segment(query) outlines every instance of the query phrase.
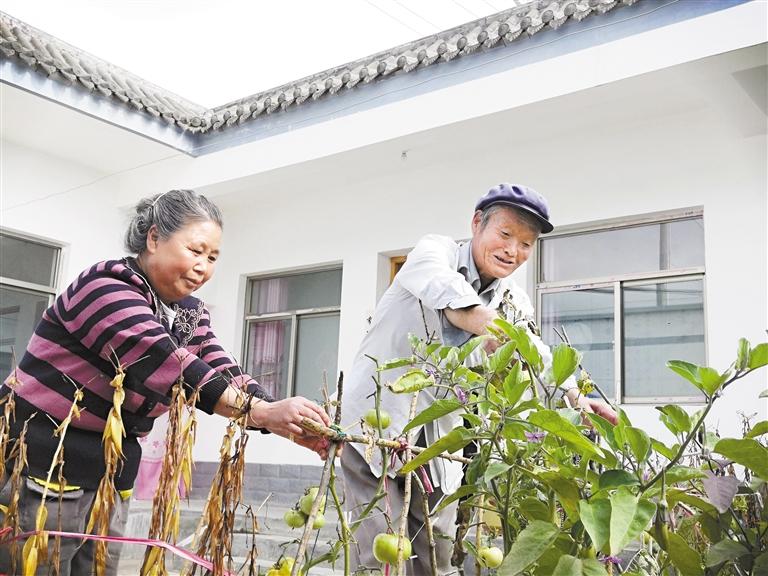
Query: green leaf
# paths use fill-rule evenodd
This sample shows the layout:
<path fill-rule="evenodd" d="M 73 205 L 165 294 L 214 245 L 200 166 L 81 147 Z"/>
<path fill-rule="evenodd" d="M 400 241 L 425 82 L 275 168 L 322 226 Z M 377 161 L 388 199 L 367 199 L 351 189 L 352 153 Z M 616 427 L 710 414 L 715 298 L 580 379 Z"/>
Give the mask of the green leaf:
<path fill-rule="evenodd" d="M 519 511 L 527 520 L 535 520 L 548 521 L 551 515 L 547 504 L 535 497 L 529 496 L 522 501 L 519 505 Z"/>
<path fill-rule="evenodd" d="M 474 433 L 462 426 L 455 428 L 428 447 L 401 468 L 400 473 L 405 474 L 413 471 L 433 458 L 444 452 L 453 453 L 465 446 L 475 438 Z"/>
<path fill-rule="evenodd" d="M 656 510 L 656 505 L 648 500 L 641 500 L 626 487 L 620 487 L 610 496 L 611 511 L 610 522 L 609 551 L 611 555 L 617 555 L 631 541 L 638 537 L 646 528 Z"/>
<path fill-rule="evenodd" d="M 600 448 L 585 437 L 576 426 L 567 421 L 554 411 L 550 410 L 539 410 L 541 411 L 531 413 L 528 417 L 528 421 L 535 425 L 565 441 L 581 453 L 595 456 L 599 458 L 603 458 L 604 454 L 601 448 Z"/>
<path fill-rule="evenodd" d="M 677 360 L 671 360 L 666 362 L 667 368 L 669 368 L 696 386 L 698 388 L 700 384 L 697 365 L 688 362 Z"/>
<path fill-rule="evenodd" d="M 507 368 L 512 359 L 517 346 L 516 342 L 512 341 L 509 341 L 498 347 L 494 353 L 489 356 L 489 365 L 492 372 L 497 373 Z"/>
<path fill-rule="evenodd" d="M 621 486 L 626 486 L 639 485 L 640 483 L 636 476 L 625 470 L 619 470 L 608 470 L 599 476 L 599 490 L 615 489 Z"/>
<path fill-rule="evenodd" d="M 528 525 L 518 536 L 509 553 L 504 559 L 497 572 L 498 576 L 516 576 L 538 560 L 541 556 L 555 541 L 560 531 L 558 527 L 551 523 L 535 520 Z"/>
<path fill-rule="evenodd" d="M 718 514 L 716 507 L 715 506 L 699 497 L 688 493 L 685 489 L 681 489 L 669 488 L 667 491 L 667 500 L 670 510 L 679 502 L 689 505 L 717 518 Z"/>
<path fill-rule="evenodd" d="M 745 438 L 754 438 L 761 435 L 768 433 L 768 421 L 762 421 L 755 424 L 750 431 L 746 434 Z"/>
<path fill-rule="evenodd" d="M 552 359 L 551 370 L 555 386 L 559 386 L 571 376 L 581 360 L 581 354 L 573 348 L 565 343 L 561 343 L 552 348 Z"/>
<path fill-rule="evenodd" d="M 595 559 L 581 559 L 582 567 L 582 572 L 583 576 L 607 576 L 606 568 L 603 563 Z"/>
<path fill-rule="evenodd" d="M 451 413 L 464 406 L 458 399 L 450 398 L 435 401 L 426 409 L 420 413 L 401 430 L 403 435 L 413 428 L 420 426 L 433 421 L 441 417 Z"/>
<path fill-rule="evenodd" d="M 651 444 L 649 436 L 641 429 L 633 427 L 626 427 L 624 430 L 624 434 L 632 452 L 635 456 L 639 464 L 645 462 L 650 451 Z"/>
<path fill-rule="evenodd" d="M 753 439 L 724 439 L 719 441 L 715 447 L 714 451 L 750 469 L 758 476 L 764 479 L 768 479 L 768 450 L 757 441 Z"/>
<path fill-rule="evenodd" d="M 510 407 L 516 405 L 523 395 L 528 386 L 529 382 L 521 377 L 521 362 L 516 362 L 505 378 L 503 384 L 504 395 L 507 402 Z"/>
<path fill-rule="evenodd" d="M 730 376 L 729 370 L 721 374 L 712 368 L 706 367 L 699 367 L 699 374 L 701 385 L 699 388 L 703 390 L 708 396 L 712 396 Z"/>
<path fill-rule="evenodd" d="M 578 484 L 574 480 L 563 475 L 566 469 L 558 470 L 545 470 L 537 475 L 539 479 L 556 492 L 560 502 L 567 515 L 574 520 L 578 519 L 578 507 L 581 497 Z"/>
<path fill-rule="evenodd" d="M 619 451 L 620 448 L 616 442 L 614 430 L 614 425 L 604 418 L 603 417 L 593 413 L 587 413 L 586 415 L 593 426 L 605 440 L 614 451 Z"/>
<path fill-rule="evenodd" d="M 526 329 L 521 327 L 516 326 L 505 320 L 499 318 L 494 320 L 494 324 L 500 327 L 510 340 L 516 343 L 518 352 L 523 358 L 535 371 L 541 372 L 543 366 L 543 362 L 540 353 L 532 341 Z"/>
<path fill-rule="evenodd" d="M 656 409 L 660 411 L 662 415 L 660 419 L 671 432 L 676 435 L 689 432 L 692 425 L 690 417 L 685 410 L 676 405 L 666 405 L 662 407 L 656 407 Z"/>
<path fill-rule="evenodd" d="M 651 444 L 654 450 L 669 460 L 672 460 L 677 452 L 677 448 L 673 447 L 669 447 L 660 441 L 653 438 L 651 438 Z"/>
<path fill-rule="evenodd" d="M 744 338 L 740 338 L 738 343 L 737 352 L 737 358 L 735 366 L 737 370 L 746 370 L 749 365 L 750 349 L 750 345 L 748 340 Z"/>
<path fill-rule="evenodd" d="M 393 393 L 409 393 L 424 389 L 434 385 L 435 381 L 433 376 L 429 376 L 421 370 L 410 370 L 395 380 L 396 381 L 387 385 Z"/>
<path fill-rule="evenodd" d="M 570 555 L 562 555 L 550 576 L 607 576 L 607 573 L 602 563 L 594 559 L 580 559 Z"/>
<path fill-rule="evenodd" d="M 453 493 L 442 500 L 434 512 L 436 514 L 453 502 L 467 496 L 475 494 L 479 489 L 477 485 L 471 484 L 466 484 L 461 486 Z"/>
<path fill-rule="evenodd" d="M 406 366 L 409 366 L 413 364 L 418 360 L 413 356 L 409 356 L 411 357 L 406 357 L 394 359 L 383 363 L 378 366 L 377 370 L 380 372 Z"/>
<path fill-rule="evenodd" d="M 667 551 L 672 562 L 680 572 L 681 576 L 704 576 L 704 572 L 700 555 L 686 543 L 684 539 L 676 533 L 670 531 L 668 535 L 668 546 Z"/>
<path fill-rule="evenodd" d="M 481 446 L 479 453 L 474 456 L 469 464 L 465 475 L 467 483 L 474 486 L 484 474 L 489 462 L 491 447 L 491 443 L 486 443 Z"/>
<path fill-rule="evenodd" d="M 696 468 L 684 466 L 674 466 L 666 472 L 666 482 L 668 486 L 678 483 L 700 478 L 705 478 L 706 474 L 702 471 Z"/>
<path fill-rule="evenodd" d="M 768 550 L 756 557 L 753 566 L 753 575 L 768 574 Z"/>
<path fill-rule="evenodd" d="M 750 353 L 749 364 L 749 368 L 752 370 L 763 366 L 768 365 L 768 343 L 761 343 L 752 349 Z"/>
<path fill-rule="evenodd" d="M 582 499 L 579 503 L 580 519 L 591 539 L 596 550 L 606 553 L 608 552 L 607 546 L 609 539 L 610 529 L 611 507 L 610 501 L 603 499 L 598 499 L 591 502 Z"/>
<path fill-rule="evenodd" d="M 469 357 L 476 348 L 489 338 L 488 336 L 476 336 L 468 341 L 460 347 L 458 355 L 458 362 L 459 364 L 463 363 L 466 358 Z"/>
<path fill-rule="evenodd" d="M 705 563 L 706 567 L 713 567 L 729 561 L 733 560 L 750 553 L 748 549 L 738 542 L 726 538 L 711 546 L 707 553 Z"/>
<path fill-rule="evenodd" d="M 469 423 L 472 427 L 477 427 L 482 425 L 482 419 L 475 414 L 464 412 L 460 416 Z"/>
<path fill-rule="evenodd" d="M 690 382 L 699 389 L 709 396 L 716 392 L 720 387 L 730 376 L 729 371 L 721 374 L 712 368 L 706 367 L 702 367 L 686 362 L 677 360 L 667 361 L 667 366 L 672 370 Z"/>
<path fill-rule="evenodd" d="M 489 464 L 485 472 L 484 476 L 484 480 L 487 484 L 494 478 L 508 471 L 511 467 L 511 465 L 504 462 L 500 462 L 496 461 Z"/>

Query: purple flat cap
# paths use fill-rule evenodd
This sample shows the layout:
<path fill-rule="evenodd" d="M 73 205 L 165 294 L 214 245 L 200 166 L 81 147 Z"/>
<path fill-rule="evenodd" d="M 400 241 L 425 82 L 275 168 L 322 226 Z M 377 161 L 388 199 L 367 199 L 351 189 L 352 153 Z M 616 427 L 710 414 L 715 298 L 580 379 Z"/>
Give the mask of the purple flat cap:
<path fill-rule="evenodd" d="M 503 183 L 493 187 L 478 200 L 474 210 L 483 210 L 489 206 L 496 204 L 506 204 L 524 210 L 534 216 L 541 226 L 541 233 L 545 234 L 551 232 L 554 228 L 549 219 L 549 210 L 547 201 L 544 197 L 531 188 L 525 186 Z"/>

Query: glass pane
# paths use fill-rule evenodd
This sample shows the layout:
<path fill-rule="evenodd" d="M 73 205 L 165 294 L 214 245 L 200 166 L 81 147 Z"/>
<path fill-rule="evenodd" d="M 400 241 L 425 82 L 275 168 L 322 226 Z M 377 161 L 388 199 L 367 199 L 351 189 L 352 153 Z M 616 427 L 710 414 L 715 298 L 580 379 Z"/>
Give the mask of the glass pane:
<path fill-rule="evenodd" d="M 248 334 L 246 372 L 260 383 L 277 399 L 285 398 L 287 389 L 289 366 L 292 320 L 288 319 L 249 323 Z"/>
<path fill-rule="evenodd" d="M 30 292 L 4 286 L 0 286 L 0 381 L 4 380 L 13 368 L 13 354 L 15 353 L 17 362 L 20 360 L 35 329 L 49 303 L 49 295 Z"/>
<path fill-rule="evenodd" d="M 6 235 L 0 233 L 0 276 L 17 280 L 53 287 L 57 252 L 57 248 Z"/>
<path fill-rule="evenodd" d="M 614 398 L 614 296 L 612 287 L 583 290 L 542 294 L 542 338 L 550 347 L 562 342 L 555 332 L 555 328 L 559 331 L 564 326 L 571 344 L 583 354 L 582 366 L 591 374 L 594 381 L 609 398 Z"/>
<path fill-rule="evenodd" d="M 666 367 L 666 361 L 672 359 L 683 360 L 699 365 L 705 364 L 703 280 L 679 282 L 658 283 L 640 286 L 624 287 L 623 293 L 624 347 L 624 385 L 626 398 L 641 397 L 700 396 L 699 390 Z"/>
<path fill-rule="evenodd" d="M 299 317 L 298 325 L 297 354 L 294 379 L 295 385 L 294 394 L 303 396 L 318 401 L 322 400 L 323 373 L 325 371 L 329 394 L 336 390 L 339 330 L 339 314 L 328 315 Z"/>
<path fill-rule="evenodd" d="M 610 277 L 618 275 L 642 273 L 704 265 L 703 218 L 691 219 L 565 236 L 541 240 L 541 281 L 547 282 Z"/>
<path fill-rule="evenodd" d="M 251 280 L 251 299 L 249 309 L 249 314 L 260 314 L 291 311 L 322 307 L 339 306 L 340 302 L 342 273 L 341 269 L 271 278 Z"/>

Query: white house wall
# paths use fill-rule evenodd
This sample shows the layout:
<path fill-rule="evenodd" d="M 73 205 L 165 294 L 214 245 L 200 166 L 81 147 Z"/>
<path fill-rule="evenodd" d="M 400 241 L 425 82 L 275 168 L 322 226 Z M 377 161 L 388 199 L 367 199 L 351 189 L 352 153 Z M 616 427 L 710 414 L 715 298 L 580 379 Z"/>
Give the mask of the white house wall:
<path fill-rule="evenodd" d="M 467 238 L 473 203 L 485 189 L 503 179 L 534 185 L 551 200 L 556 226 L 694 206 L 703 206 L 705 226 L 708 363 L 724 369 L 732 359 L 739 336 L 764 342 L 767 322 L 766 151 L 765 113 L 735 84 L 730 71 L 765 67 L 765 45 L 677 69 L 677 64 L 766 43 L 765 2 L 752 2 L 610 43 L 339 118 L 194 159 L 180 155 L 98 181 L 99 173 L 3 142 L 2 225 L 68 243 L 69 260 L 64 275 L 69 278 L 93 261 L 119 255 L 124 209 L 142 196 L 171 188 L 194 187 L 213 197 L 225 211 L 224 251 L 213 280 L 200 294 L 210 305 L 218 337 L 239 356 L 242 342 L 245 279 L 247 275 L 305 268 L 328 263 L 344 264 L 338 368 L 348 370 L 383 284 L 388 254 L 406 252 L 424 232 L 436 232 L 459 238 Z M 738 433 L 738 409 L 768 417 L 766 402 L 756 398 L 766 384 L 765 373 L 743 382 L 723 398 L 713 416 L 725 434 Z M 320 463 L 309 454 L 279 438 L 258 435 L 250 445 L 251 461 Z M 203 417 L 195 455 L 200 460 L 217 460 L 222 427 L 221 418 Z M 656 432 L 654 410 L 634 405 L 628 410 L 636 424 Z M 524 267 L 516 273 L 519 283 L 532 288 L 531 268 Z M 46 200 L 24 204 L 31 197 Z"/>
<path fill-rule="evenodd" d="M 122 256 L 122 236 L 124 220 L 115 203 L 110 182 L 101 171 L 3 139 L 0 169 L 0 185 L 1 199 L 0 226 L 63 244 L 63 260 L 57 288 L 62 289 L 81 271 L 97 261 Z"/>

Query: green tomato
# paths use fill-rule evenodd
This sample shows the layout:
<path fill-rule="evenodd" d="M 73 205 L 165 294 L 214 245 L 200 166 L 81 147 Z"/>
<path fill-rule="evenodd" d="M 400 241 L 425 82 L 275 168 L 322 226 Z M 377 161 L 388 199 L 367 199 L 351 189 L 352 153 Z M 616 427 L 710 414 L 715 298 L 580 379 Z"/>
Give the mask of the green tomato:
<path fill-rule="evenodd" d="M 302 526 L 306 523 L 307 516 L 300 511 L 293 509 L 289 509 L 284 515 L 284 521 L 289 527 L 293 529 L 298 528 Z"/>
<path fill-rule="evenodd" d="M 375 538 L 373 542 L 373 554 L 378 561 L 389 564 L 396 564 L 398 561 L 397 548 L 398 550 L 398 538 L 397 534 L 380 533 Z M 406 559 L 410 557 L 412 552 L 411 543 L 408 538 L 403 538 L 403 558 Z"/>
<path fill-rule="evenodd" d="M 311 512 L 312 506 L 318 495 L 319 489 L 318 487 L 311 487 L 299 501 L 299 508 L 307 517 Z M 325 495 L 322 495 L 319 508 L 320 512 L 324 512 L 326 499 Z"/>
<path fill-rule="evenodd" d="M 290 576 L 295 562 L 295 559 L 292 557 L 284 557 L 278 562 L 279 571 L 277 572 L 278 576 Z"/>
<path fill-rule="evenodd" d="M 482 546 L 478 551 L 478 558 L 479 562 L 483 567 L 492 568 L 497 568 L 502 563 L 504 556 L 502 551 L 497 547 Z"/>
<path fill-rule="evenodd" d="M 365 421 L 374 429 L 378 429 L 379 423 L 380 421 L 381 425 L 381 429 L 385 429 L 389 427 L 391 423 L 391 416 L 385 410 L 380 410 L 379 412 L 381 419 L 377 418 L 377 414 L 375 408 L 372 408 L 367 411 L 364 417 Z"/>
<path fill-rule="evenodd" d="M 325 517 L 322 513 L 318 513 L 318 514 L 315 518 L 312 525 L 312 529 L 316 530 L 320 529 L 325 525 L 326 521 Z"/>

